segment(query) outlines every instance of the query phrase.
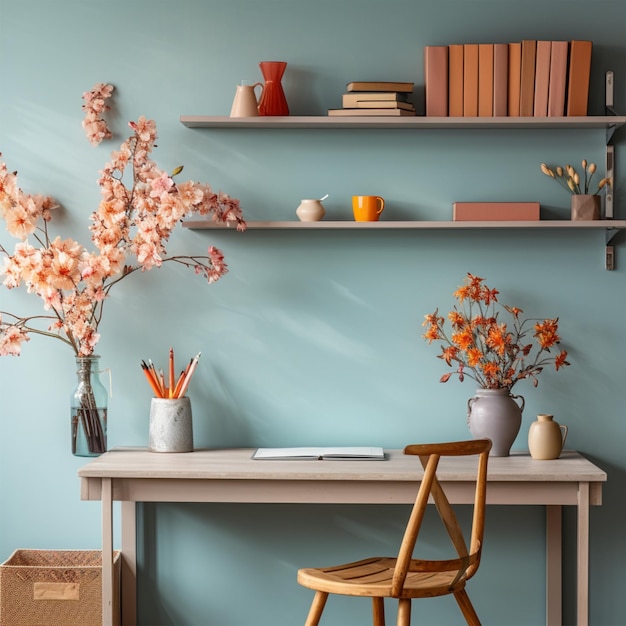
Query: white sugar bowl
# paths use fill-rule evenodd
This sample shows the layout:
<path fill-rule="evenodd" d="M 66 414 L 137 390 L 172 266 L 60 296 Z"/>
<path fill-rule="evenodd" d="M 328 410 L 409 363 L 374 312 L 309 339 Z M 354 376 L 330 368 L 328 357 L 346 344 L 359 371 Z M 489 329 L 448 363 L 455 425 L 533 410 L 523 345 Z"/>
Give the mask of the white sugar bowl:
<path fill-rule="evenodd" d="M 325 216 L 325 210 L 320 199 L 302 199 L 300 204 L 296 210 L 296 214 L 299 219 L 304 222 L 320 221 Z"/>

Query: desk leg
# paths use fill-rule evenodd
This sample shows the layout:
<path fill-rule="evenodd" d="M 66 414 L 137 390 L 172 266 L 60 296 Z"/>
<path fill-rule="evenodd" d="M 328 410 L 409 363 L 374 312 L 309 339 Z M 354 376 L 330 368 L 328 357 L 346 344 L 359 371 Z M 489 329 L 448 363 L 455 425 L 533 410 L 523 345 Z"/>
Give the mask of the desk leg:
<path fill-rule="evenodd" d="M 578 497 L 577 544 L 577 620 L 578 626 L 588 626 L 588 621 L 589 601 L 588 597 L 589 587 L 589 518 L 590 496 L 589 483 L 585 482 L 579 483 Z"/>
<path fill-rule="evenodd" d="M 102 510 L 102 626 L 113 626 L 113 529 L 112 482 L 110 478 L 102 478 L 101 488 Z"/>
<path fill-rule="evenodd" d="M 558 505 L 547 505 L 546 511 L 546 626 L 560 626 L 562 622 L 562 507 Z"/>
<path fill-rule="evenodd" d="M 121 519 L 122 553 L 123 558 L 122 565 L 122 622 L 123 626 L 136 626 L 137 620 L 136 593 L 137 566 L 136 563 L 136 503 L 133 501 L 123 501 L 121 504 Z"/>

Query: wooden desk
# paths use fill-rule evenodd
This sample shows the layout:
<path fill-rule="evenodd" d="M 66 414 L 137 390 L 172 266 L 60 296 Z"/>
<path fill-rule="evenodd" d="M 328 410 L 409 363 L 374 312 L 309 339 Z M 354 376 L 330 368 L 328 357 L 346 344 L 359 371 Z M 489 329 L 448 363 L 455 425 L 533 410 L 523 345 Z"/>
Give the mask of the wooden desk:
<path fill-rule="evenodd" d="M 79 469 L 82 500 L 102 500 L 103 555 L 113 555 L 113 501 L 121 501 L 122 592 L 123 626 L 134 626 L 136 622 L 136 502 L 192 502 L 408 504 L 413 503 L 422 471 L 417 458 L 404 455 L 400 450 L 386 450 L 388 461 L 256 461 L 251 459 L 253 449 L 200 450 L 185 454 L 151 453 L 143 449 L 121 449 L 108 452 Z M 546 622 L 551 626 L 562 622 L 561 510 L 564 505 L 577 506 L 577 613 L 579 626 L 588 624 L 589 548 L 589 506 L 601 504 L 602 482 L 607 480 L 606 473 L 576 452 L 566 451 L 557 461 L 534 461 L 525 453 L 489 460 L 487 503 L 502 505 L 542 505 L 546 507 L 547 567 Z M 459 458 L 442 461 L 438 474 L 452 503 L 469 504 L 472 497 L 473 461 Z M 112 625 L 112 559 L 103 558 L 103 626 Z"/>

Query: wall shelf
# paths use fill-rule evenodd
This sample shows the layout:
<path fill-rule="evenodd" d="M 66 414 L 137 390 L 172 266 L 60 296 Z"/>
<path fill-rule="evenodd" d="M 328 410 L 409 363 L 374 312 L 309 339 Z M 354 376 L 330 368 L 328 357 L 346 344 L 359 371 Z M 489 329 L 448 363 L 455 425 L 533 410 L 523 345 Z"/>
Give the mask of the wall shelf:
<path fill-rule="evenodd" d="M 575 130 L 596 129 L 605 130 L 606 148 L 605 176 L 612 179 L 614 175 L 614 147 L 609 143 L 616 129 L 626 124 L 626 116 L 616 116 L 608 102 L 606 112 L 611 114 L 603 116 L 525 117 L 386 117 L 364 116 L 345 117 L 317 116 L 267 116 L 236 118 L 225 116 L 202 116 L 180 115 L 180 122 L 188 128 L 229 129 L 386 129 L 411 130 L 448 129 L 537 130 Z M 374 229 L 483 229 L 580 229 L 595 230 L 602 229 L 606 231 L 605 268 L 612 271 L 615 267 L 614 252 L 611 242 L 619 230 L 626 229 L 626 221 L 613 219 L 613 192 L 607 190 L 604 209 L 604 220 L 592 221 L 545 220 L 533 221 L 462 222 L 442 221 L 388 221 L 364 223 L 349 221 L 327 221 L 313 222 L 285 221 L 248 221 L 248 229 L 285 229 L 318 230 L 341 229 L 363 230 Z M 192 229 L 230 229 L 235 227 L 204 220 L 184 222 L 185 227 Z"/>
<path fill-rule="evenodd" d="M 555 117 L 465 117 L 460 118 L 419 116 L 398 118 L 374 117 L 285 116 L 266 116 L 239 118 L 233 118 L 226 116 L 212 116 L 182 115 L 179 121 L 188 128 L 206 128 L 285 129 L 326 128 L 349 129 L 361 128 L 386 129 L 514 129 L 613 129 L 626 124 L 626 116 Z"/>
<path fill-rule="evenodd" d="M 363 222 L 331 220 L 325 220 L 313 222 L 293 221 L 251 221 L 247 222 L 248 229 L 268 230 L 285 229 L 310 230 L 321 230 L 340 229 L 349 230 L 436 229 L 583 229 L 604 230 L 609 231 L 626 229 L 626 220 L 605 220 L 583 221 L 555 220 L 521 221 L 391 221 Z M 182 222 L 184 227 L 194 230 L 210 229 L 215 230 L 235 230 L 236 222 L 231 222 L 224 224 L 202 219 Z"/>

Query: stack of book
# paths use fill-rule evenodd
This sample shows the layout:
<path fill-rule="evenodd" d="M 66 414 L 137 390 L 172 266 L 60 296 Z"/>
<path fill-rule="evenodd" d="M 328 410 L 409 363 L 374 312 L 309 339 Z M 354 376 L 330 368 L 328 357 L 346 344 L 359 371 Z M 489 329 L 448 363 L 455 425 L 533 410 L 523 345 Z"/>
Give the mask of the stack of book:
<path fill-rule="evenodd" d="M 416 116 L 414 104 L 409 101 L 409 97 L 413 92 L 414 82 L 370 81 L 361 81 L 347 83 L 347 92 L 342 95 L 342 109 L 328 109 L 328 116 Z"/>
<path fill-rule="evenodd" d="M 587 115 L 592 47 L 592 41 L 552 41 L 525 40 L 514 43 L 488 43 L 456 44 L 445 46 L 425 46 L 424 53 L 426 115 L 459 117 L 518 116 L 553 117 Z"/>

